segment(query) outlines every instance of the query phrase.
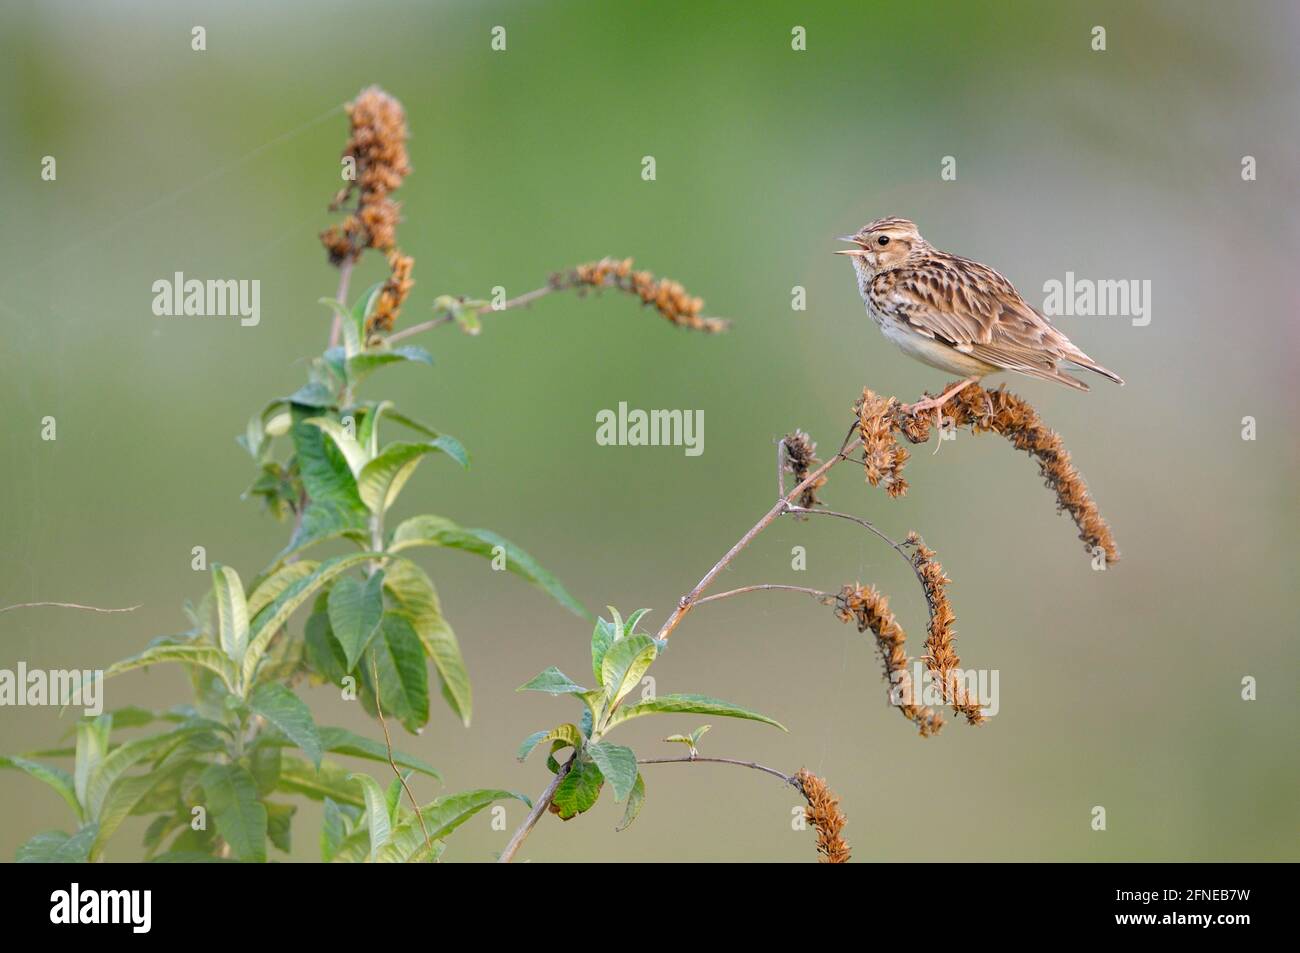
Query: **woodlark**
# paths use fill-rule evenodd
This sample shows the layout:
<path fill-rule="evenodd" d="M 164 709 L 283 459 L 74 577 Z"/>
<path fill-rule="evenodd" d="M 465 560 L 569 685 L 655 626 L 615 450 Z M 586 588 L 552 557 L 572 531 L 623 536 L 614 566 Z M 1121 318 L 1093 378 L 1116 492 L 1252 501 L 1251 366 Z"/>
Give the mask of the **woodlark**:
<path fill-rule="evenodd" d="M 920 234 L 913 221 L 887 216 L 863 226 L 856 234 L 841 238 L 857 247 L 836 252 L 851 257 L 866 310 L 883 334 L 910 356 L 926 364 L 962 376 L 963 380 L 936 398 L 925 399 L 904 408 L 912 413 L 934 409 L 938 418 L 944 402 L 965 387 L 994 372 L 1013 371 L 1087 391 L 1089 385 L 1061 371 L 1060 364 L 1081 366 L 1123 385 L 1121 378 L 1092 360 L 1028 303 L 1005 277 L 983 264 L 934 249 Z"/>

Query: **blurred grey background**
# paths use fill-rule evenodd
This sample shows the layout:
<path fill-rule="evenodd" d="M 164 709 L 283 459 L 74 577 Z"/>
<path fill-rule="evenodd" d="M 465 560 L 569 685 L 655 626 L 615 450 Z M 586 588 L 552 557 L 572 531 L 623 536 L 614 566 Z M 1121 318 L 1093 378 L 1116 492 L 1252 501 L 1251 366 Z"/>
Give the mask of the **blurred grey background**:
<path fill-rule="evenodd" d="M 1297 860 L 1296 515 L 1297 8 L 1292 4 L 1139 3 L 862 4 L 584 3 L 8 3 L 0 11 L 0 401 L 0 605 L 43 599 L 143 608 L 120 616 L 34 608 L 0 614 L 0 666 L 101 667 L 186 624 L 180 606 L 208 583 L 189 567 L 193 545 L 251 578 L 282 545 L 288 530 L 238 498 L 254 474 L 233 437 L 268 398 L 293 391 L 323 342 L 336 278 L 314 236 L 327 222 L 347 125 L 339 104 L 376 82 L 405 102 L 412 135 L 400 243 L 417 261 L 403 324 L 422 320 L 436 294 L 533 289 L 553 270 L 611 253 L 681 281 L 736 327 L 717 339 L 677 331 L 623 296 L 549 298 L 525 312 L 489 317 L 479 339 L 445 328 L 423 338 L 438 366 L 387 372 L 367 389 L 463 439 L 475 458 L 471 473 L 429 461 L 405 491 L 398 517 L 428 511 L 499 531 L 532 552 L 590 606 L 651 607 L 650 629 L 773 501 L 773 439 L 798 425 L 833 449 L 863 385 L 910 399 L 945 378 L 902 357 L 869 324 L 834 238 L 881 214 L 909 216 L 935 245 L 998 267 L 1036 304 L 1045 280 L 1078 277 L 1151 280 L 1152 321 L 1063 316 L 1061 329 L 1129 384 L 1081 394 L 1035 381 L 1009 380 L 1065 437 L 1125 555 L 1109 572 L 1096 572 L 1029 461 L 997 438 L 961 435 L 934 458 L 920 447 L 909 467 L 910 495 L 893 502 L 844 465 L 823 495 L 898 536 L 919 529 L 951 574 L 963 662 L 1000 671 L 1001 713 L 979 730 L 955 723 L 925 742 L 888 705 L 869 641 L 797 595 L 763 593 L 699 608 L 655 667 L 659 691 L 710 692 L 780 718 L 791 732 L 715 719 L 704 752 L 822 773 L 841 796 L 857 860 Z M 576 715 L 565 701 L 513 690 L 552 663 L 582 680 L 590 628 L 526 585 L 458 552 L 423 551 L 474 676 L 476 721 L 465 731 L 437 701 L 428 730 L 399 744 L 442 768 L 449 790 L 498 785 L 536 794 L 550 776 L 513 756 L 524 735 Z M 546 817 L 522 852 L 535 860 L 811 860 L 812 834 L 791 831 L 792 792 L 754 772 L 705 765 L 647 768 L 648 805 L 624 834 L 611 798 L 567 825 Z M 906 565 L 863 532 L 828 520 L 775 525 L 719 583 L 875 584 L 887 591 L 920 652 L 925 607 Z M 262 323 L 153 317 L 150 285 L 173 274 L 261 279 Z M 703 409 L 706 453 L 595 445 L 595 413 L 618 406 Z M 0 772 L 0 858 L 40 829 L 70 826 L 67 806 L 27 776 Z M 72 721 L 53 709 L 0 708 L 0 752 L 53 746 Z M 188 699 L 182 673 L 163 668 L 109 682 L 108 704 L 165 707 Z M 488 860 L 507 838 L 481 814 L 451 841 L 447 860 Z M 619 734 L 643 756 L 674 753 L 657 739 L 708 718 L 635 721 Z M 377 727 L 330 689 L 307 693 L 318 720 L 379 736 Z M 309 804 L 295 821 L 294 859 L 315 859 L 319 810 Z M 109 856 L 138 858 L 141 823 L 118 832 Z M 507 27 L 508 52 L 488 49 L 492 26 Z M 57 442 L 38 439 L 43 416 L 58 418 Z M 793 545 L 808 547 L 807 572 L 790 570 Z M 641 156 L 656 156 L 658 181 L 641 181 Z M 42 156 L 57 157 L 57 182 L 39 179 Z M 207 28 L 207 52 L 190 51 L 192 26 Z M 1242 677 L 1258 678 L 1258 701 L 1240 700 Z M 368 261 L 353 288 L 379 278 L 382 262 Z M 1257 157 L 1258 181 L 1241 180 L 1242 156 Z M 1107 808 L 1108 830 L 1090 830 L 1092 806 Z M 957 158 L 957 181 L 939 180 L 944 155 Z M 807 312 L 790 310 L 794 285 L 807 288 Z M 793 26 L 807 28 L 807 51 L 791 51 Z M 1258 440 L 1241 440 L 1242 417 L 1257 418 Z M 1107 51 L 1090 50 L 1095 24 L 1106 28 Z"/>

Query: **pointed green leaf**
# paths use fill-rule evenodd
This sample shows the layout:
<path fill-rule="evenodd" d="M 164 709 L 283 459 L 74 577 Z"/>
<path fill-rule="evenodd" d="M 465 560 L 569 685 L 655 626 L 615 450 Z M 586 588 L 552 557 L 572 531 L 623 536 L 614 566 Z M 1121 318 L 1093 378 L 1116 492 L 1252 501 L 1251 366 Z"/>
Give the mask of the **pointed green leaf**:
<path fill-rule="evenodd" d="M 417 732 L 428 722 L 428 678 L 424 651 L 419 637 L 406 617 L 393 613 L 385 613 L 365 658 L 358 667 L 366 693 L 367 708 L 373 712 L 376 690 L 374 679 L 376 668 L 378 673 L 378 700 L 386 717 L 397 718 L 410 732 Z"/>
<path fill-rule="evenodd" d="M 83 720 L 77 723 L 76 748 L 74 767 L 74 788 L 77 800 L 83 807 L 89 804 L 88 792 L 91 779 L 108 753 L 110 732 L 112 727 L 112 716 L 101 715 L 91 720 Z"/>
<path fill-rule="evenodd" d="M 403 521 L 394 533 L 389 551 L 394 553 L 416 546 L 433 546 L 458 549 L 490 559 L 504 558 L 505 569 L 545 590 L 559 603 L 583 618 L 590 618 L 588 611 L 565 590 L 563 586 L 529 554 L 510 541 L 490 530 L 464 528 L 445 518 L 433 515 L 422 515 Z"/>
<path fill-rule="evenodd" d="M 291 689 L 278 682 L 268 682 L 257 687 L 250 696 L 248 703 L 250 710 L 263 717 L 302 749 L 315 766 L 319 767 L 322 755 L 322 744 L 309 708 Z"/>
<path fill-rule="evenodd" d="M 386 570 L 385 586 L 392 598 L 392 612 L 405 618 L 413 627 L 426 654 L 434 664 L 440 678 L 442 696 L 467 727 L 470 723 L 472 712 L 472 688 L 458 642 L 452 629 L 443 616 L 439 599 L 432 582 L 420 567 L 408 559 L 395 559 Z"/>
<path fill-rule="evenodd" d="M 615 829 L 617 833 L 626 829 L 638 817 L 645 800 L 645 787 L 642 775 L 638 772 L 634 785 L 630 794 L 623 818 L 619 825 Z"/>
<path fill-rule="evenodd" d="M 323 585 L 331 581 L 349 569 L 366 561 L 381 558 L 382 554 L 364 552 L 332 558 L 323 562 L 311 574 L 293 582 L 259 615 L 254 625 L 249 649 L 244 659 L 242 675 L 244 685 L 251 684 L 258 664 L 275 634 L 294 612 Z"/>
<path fill-rule="evenodd" d="M 364 797 L 369 834 L 369 858 L 371 862 L 377 861 L 380 852 L 388 842 L 392 832 L 391 824 L 384 792 L 372 777 L 363 773 L 355 773 L 350 778 L 361 786 Z"/>
<path fill-rule="evenodd" d="M 215 646 L 192 643 L 155 645 L 133 656 L 118 661 L 104 671 L 104 677 L 108 678 L 136 669 L 168 662 L 173 662 L 201 667 L 217 674 L 230 692 L 235 693 L 239 675 L 238 670 L 223 650 Z"/>
<path fill-rule="evenodd" d="M 434 362 L 432 356 L 422 348 L 414 346 L 405 346 L 389 350 L 369 350 L 348 358 L 347 368 L 354 384 L 359 384 L 378 368 L 398 363 L 416 363 L 432 366 Z"/>
<path fill-rule="evenodd" d="M 783 731 L 788 730 L 777 721 L 766 716 L 708 696 L 693 694 L 673 694 L 659 696 L 632 706 L 622 707 L 614 712 L 607 723 L 606 730 L 631 719 L 654 713 L 693 713 L 758 721 L 779 728 Z"/>
<path fill-rule="evenodd" d="M 318 771 L 306 760 L 287 754 L 282 759 L 280 774 L 277 784 L 277 790 L 306 796 L 316 801 L 328 797 L 340 804 L 363 808 L 364 802 L 357 784 L 350 780 L 352 772 L 333 762 L 325 760 Z"/>
<path fill-rule="evenodd" d="M 515 691 L 535 691 L 553 694 L 582 694 L 589 690 L 578 685 L 556 667 L 551 666 L 520 687 Z"/>
<path fill-rule="evenodd" d="M 258 800 L 255 782 L 247 770 L 238 764 L 214 764 L 203 770 L 199 780 L 204 791 L 209 816 L 214 820 L 217 831 L 230 847 L 234 858 L 245 861 L 262 862 L 266 861 L 267 812 L 265 806 Z"/>
<path fill-rule="evenodd" d="M 32 777 L 45 783 L 55 790 L 72 809 L 78 822 L 83 819 L 83 813 L 77 797 L 74 780 L 71 774 L 62 768 L 44 765 L 21 757 L 10 757 L 0 756 L 0 768 L 10 768 L 22 771 Z"/>
<path fill-rule="evenodd" d="M 615 630 L 614 625 L 602 618 L 597 618 L 593 630 L 591 644 L 593 675 L 599 683 L 603 681 L 602 669 L 604 657 L 610 646 L 622 636 Z"/>
<path fill-rule="evenodd" d="M 338 579 L 330 589 L 328 597 L 328 613 L 332 632 L 344 650 L 348 671 L 354 669 L 378 628 L 383 614 L 383 571 L 376 571 L 363 582 L 352 576 L 344 576 Z"/>
<path fill-rule="evenodd" d="M 320 837 L 321 860 L 327 864 L 332 861 L 346 835 L 346 820 L 337 803 L 332 798 L 326 797 L 324 801 L 324 817 Z"/>
<path fill-rule="evenodd" d="M 341 728 L 331 727 L 320 727 L 318 731 L 323 748 L 330 753 L 348 755 L 373 761 L 388 762 L 387 748 L 382 744 Z M 441 775 L 436 769 L 424 761 L 394 749 L 392 753 L 393 760 L 401 767 L 407 768 L 441 781 Z"/>
<path fill-rule="evenodd" d="M 328 435 L 342 455 L 354 477 L 358 476 L 367 461 L 365 452 L 355 436 L 346 429 L 340 421 L 325 417 L 312 417 L 304 419 L 301 423 L 317 427 Z"/>
<path fill-rule="evenodd" d="M 576 725 L 567 722 L 548 731 L 544 730 L 534 733 L 524 740 L 519 749 L 517 756 L 519 761 L 524 761 L 534 748 L 539 744 L 545 741 L 563 742 L 567 746 L 577 749 L 582 745 L 583 737 Z"/>
<path fill-rule="evenodd" d="M 603 741 L 588 745 L 587 752 L 611 785 L 616 802 L 621 801 L 630 794 L 638 776 L 638 769 L 634 752 L 627 747 Z"/>
<path fill-rule="evenodd" d="M 579 758 L 573 762 L 572 766 L 557 787 L 552 801 L 561 820 L 568 820 L 590 809 L 597 802 L 604 780 L 603 775 L 596 764 L 584 758 Z"/>
<path fill-rule="evenodd" d="M 53 830 L 39 833 L 26 842 L 19 850 L 16 857 L 17 863 L 83 863 L 89 859 L 91 847 L 96 835 L 96 825 L 92 823 L 82 827 L 76 834 L 69 836 L 66 832 Z"/>
<path fill-rule="evenodd" d="M 218 630 L 221 647 L 236 666 L 240 664 L 247 649 L 249 638 L 249 617 L 242 582 L 236 570 L 215 562 L 212 567 L 213 589 L 218 612 Z"/>
<path fill-rule="evenodd" d="M 458 441 L 445 435 L 434 440 L 425 442 L 392 442 L 361 469 L 357 478 L 357 490 L 362 501 L 372 513 L 381 514 L 391 505 L 423 456 L 437 452 L 445 453 L 463 466 L 468 468 L 468 458 Z"/>
<path fill-rule="evenodd" d="M 247 601 L 247 615 L 254 621 L 259 613 L 293 583 L 312 573 L 320 564 L 315 560 L 301 560 L 281 567 L 257 582 Z"/>
<path fill-rule="evenodd" d="M 332 440 L 317 426 L 307 423 L 307 419 L 315 419 L 319 416 L 299 406 L 293 408 L 294 423 L 290 431 L 303 484 L 311 501 L 320 504 L 335 504 L 342 510 L 360 510 L 364 508 L 357 491 L 356 478 L 343 455 Z"/>
<path fill-rule="evenodd" d="M 602 685 L 611 704 L 616 704 L 639 683 L 641 678 L 657 656 L 657 645 L 649 636 L 637 634 L 617 640 L 609 648 L 602 659 L 601 674 Z"/>

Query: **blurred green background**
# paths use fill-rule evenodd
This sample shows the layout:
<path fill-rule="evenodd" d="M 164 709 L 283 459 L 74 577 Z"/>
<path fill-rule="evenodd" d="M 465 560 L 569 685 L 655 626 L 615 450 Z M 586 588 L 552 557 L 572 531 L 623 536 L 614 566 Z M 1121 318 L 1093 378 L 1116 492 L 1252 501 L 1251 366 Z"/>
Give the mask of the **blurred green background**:
<path fill-rule="evenodd" d="M 0 615 L 0 667 L 102 667 L 185 625 L 180 606 L 208 583 L 189 567 L 193 545 L 251 577 L 284 542 L 288 529 L 239 499 L 253 468 L 233 437 L 268 398 L 292 391 L 323 342 L 336 278 L 314 236 L 326 224 L 347 124 L 338 105 L 378 82 L 407 105 L 414 172 L 402 189 L 401 246 L 417 260 L 404 324 L 422 320 L 436 294 L 533 289 L 553 270 L 611 253 L 682 281 L 736 328 L 713 339 L 676 330 L 623 296 L 549 298 L 527 311 L 489 318 L 479 339 L 446 327 L 424 338 L 437 368 L 388 371 L 367 388 L 463 439 L 475 458 L 472 472 L 426 462 L 403 496 L 398 517 L 428 511 L 498 530 L 532 552 L 590 606 L 651 607 L 650 629 L 773 501 L 773 439 L 798 425 L 833 448 L 863 385 L 910 398 L 946 379 L 896 353 L 869 323 L 834 238 L 881 214 L 910 216 L 935 245 L 997 266 L 1036 304 L 1053 277 L 1150 279 L 1153 319 L 1058 318 L 1074 341 L 1129 382 L 1081 394 L 1035 381 L 1010 381 L 1064 436 L 1124 551 L 1120 565 L 1097 573 L 1029 461 L 996 438 L 961 435 L 936 457 L 917 449 L 907 498 L 892 502 L 845 465 L 823 495 L 896 535 L 921 530 L 951 575 L 964 664 L 1000 670 L 1001 713 L 980 730 L 953 723 L 925 742 L 890 708 L 869 641 L 798 596 L 763 593 L 699 608 L 655 667 L 659 691 L 703 691 L 773 714 L 790 732 L 716 719 L 705 751 L 825 774 L 850 818 L 845 833 L 860 860 L 1297 860 L 1296 374 L 1297 12 L 1292 3 L 1087 4 L 361 3 L 88 4 L 8 2 L 0 13 L 0 401 L 0 605 L 46 599 L 143 608 L 120 616 L 31 608 Z M 584 672 L 590 628 L 523 583 L 461 553 L 424 551 L 474 678 L 476 721 L 467 731 L 435 700 L 429 729 L 399 743 L 442 768 L 447 790 L 498 785 L 536 794 L 550 775 L 513 757 L 524 735 L 576 715 L 563 700 L 513 691 L 546 665 Z M 812 833 L 791 831 L 792 792 L 754 772 L 703 765 L 647 768 L 648 806 L 624 834 L 611 798 L 570 824 L 544 819 L 522 853 L 535 860 L 812 860 Z M 852 525 L 778 523 L 740 558 L 719 584 L 871 582 L 886 590 L 920 652 L 925 607 L 906 565 Z M 262 280 L 262 323 L 153 317 L 151 283 L 174 273 Z M 618 406 L 703 409 L 706 452 L 596 446 L 594 414 Z M 39 830 L 70 825 L 67 807 L 29 777 L 0 772 L 0 858 Z M 0 752 L 53 746 L 73 720 L 54 709 L 0 709 Z M 182 673 L 165 667 L 108 683 L 108 707 L 187 701 Z M 452 840 L 447 859 L 488 860 L 507 840 L 482 814 Z M 379 736 L 377 726 L 327 688 L 307 692 L 318 720 Z M 675 753 L 657 739 L 707 718 L 635 721 L 621 738 L 644 756 Z M 295 821 L 294 859 L 315 859 L 319 810 L 308 804 Z M 110 857 L 140 856 L 138 823 L 118 832 Z M 508 52 L 489 51 L 490 28 L 507 27 Z M 1241 181 L 1241 156 L 1257 157 L 1259 181 Z M 43 416 L 58 418 L 57 442 L 38 439 Z M 808 547 L 807 572 L 790 570 L 793 545 Z M 40 181 L 43 155 L 57 157 L 57 182 Z M 207 28 L 207 52 L 190 51 L 193 25 Z M 1108 831 L 1090 830 L 1092 806 L 1107 808 Z M 957 181 L 940 181 L 942 156 L 957 158 Z M 1245 675 L 1259 679 L 1259 700 L 1240 700 Z M 639 178 L 643 155 L 657 158 L 657 182 Z M 382 274 L 378 260 L 364 264 L 354 289 Z M 791 51 L 792 26 L 807 28 L 807 52 Z M 790 310 L 792 286 L 807 288 L 807 311 Z M 1096 24 L 1107 28 L 1107 51 L 1089 49 Z M 1258 419 L 1258 440 L 1240 439 L 1245 415 Z"/>

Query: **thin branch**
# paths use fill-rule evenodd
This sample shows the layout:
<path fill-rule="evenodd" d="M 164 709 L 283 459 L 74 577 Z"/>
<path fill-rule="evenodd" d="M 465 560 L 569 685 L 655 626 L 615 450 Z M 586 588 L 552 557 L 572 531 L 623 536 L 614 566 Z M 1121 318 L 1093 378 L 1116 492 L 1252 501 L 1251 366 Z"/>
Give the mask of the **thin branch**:
<path fill-rule="evenodd" d="M 688 757 L 679 758 L 651 759 L 638 759 L 637 765 L 660 764 L 675 764 L 718 763 L 745 767 L 769 774 L 798 789 L 800 788 L 797 778 L 793 776 L 788 776 L 777 770 L 754 762 L 735 759 L 710 757 Z"/>
<path fill-rule="evenodd" d="M 657 640 L 666 640 L 682 619 L 699 600 L 702 593 L 745 547 L 761 532 L 781 515 L 791 509 L 793 500 L 834 466 L 845 459 L 861 442 L 861 437 L 853 438 L 850 432 L 839 452 L 810 474 L 790 492 L 781 497 L 773 507 L 714 565 L 688 594 L 682 597 L 673 613 L 665 622 L 656 635 Z"/>
<path fill-rule="evenodd" d="M 340 272 L 336 298 L 343 307 L 348 306 L 346 302 L 352 270 L 355 263 L 353 258 L 349 257 L 344 259 L 339 268 Z M 329 347 L 332 348 L 338 345 L 340 339 L 342 315 L 335 311 L 329 339 Z"/>
<path fill-rule="evenodd" d="M 701 598 L 695 601 L 696 606 L 734 596 L 756 591 L 773 590 L 799 592 L 819 599 L 830 598 L 833 594 L 807 587 L 778 584 L 756 584 L 735 589 Z"/>
<path fill-rule="evenodd" d="M 498 863 L 509 863 L 537 823 L 543 813 L 547 811 L 561 782 L 571 768 L 572 758 L 561 767 L 545 790 L 535 801 L 531 811 L 517 830 L 498 859 Z"/>
<path fill-rule="evenodd" d="M 92 611 L 102 613 L 120 613 L 134 611 L 142 607 L 142 604 L 123 608 L 104 608 L 74 603 L 64 602 L 42 601 L 16 604 L 0 608 L 0 613 L 7 612 L 14 609 L 34 607 L 61 607 Z"/>
<path fill-rule="evenodd" d="M 497 313 L 526 306 L 539 299 L 561 289 L 556 288 L 548 285 L 523 294 L 505 302 L 499 307 L 488 307 L 475 312 L 480 316 L 489 313 Z M 453 322 L 454 318 L 451 314 L 444 314 L 430 320 L 410 326 L 387 336 L 386 341 L 391 344 L 420 333 Z"/>
<path fill-rule="evenodd" d="M 778 493 L 779 497 L 784 497 L 786 493 L 785 487 L 784 476 L 787 464 L 787 455 L 785 439 L 781 438 L 777 443 L 777 471 Z"/>
<path fill-rule="evenodd" d="M 420 807 L 405 777 L 400 771 L 394 759 L 390 735 L 382 709 L 376 651 L 372 647 L 371 654 L 372 669 L 377 716 L 384 734 L 387 757 L 389 764 L 411 802 L 421 829 L 424 835 L 426 849 L 432 852 L 432 845 L 428 830 L 422 815 Z"/>

